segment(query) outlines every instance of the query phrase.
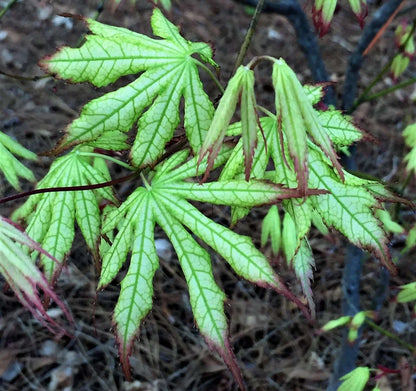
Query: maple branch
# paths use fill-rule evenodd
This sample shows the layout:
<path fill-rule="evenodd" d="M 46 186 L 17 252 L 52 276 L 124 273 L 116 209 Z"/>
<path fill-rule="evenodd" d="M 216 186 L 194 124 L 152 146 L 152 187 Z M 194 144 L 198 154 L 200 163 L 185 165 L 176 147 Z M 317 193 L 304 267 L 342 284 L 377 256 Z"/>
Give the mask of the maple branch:
<path fill-rule="evenodd" d="M 105 187 L 111 186 L 116 184 L 123 183 L 139 175 L 139 172 L 135 172 L 126 176 L 109 181 L 95 184 L 74 186 L 62 187 L 53 187 L 49 188 L 37 189 L 31 191 L 19 193 L 11 196 L 5 197 L 0 199 L 0 204 L 12 201 L 18 199 L 27 197 L 36 194 L 53 192 L 74 191 L 79 191 L 92 190 Z"/>

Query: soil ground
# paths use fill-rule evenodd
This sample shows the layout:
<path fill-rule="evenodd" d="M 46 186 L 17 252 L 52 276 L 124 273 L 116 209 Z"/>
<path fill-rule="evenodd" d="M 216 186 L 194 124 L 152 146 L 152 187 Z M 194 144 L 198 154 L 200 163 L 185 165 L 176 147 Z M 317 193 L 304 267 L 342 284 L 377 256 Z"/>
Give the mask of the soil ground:
<path fill-rule="evenodd" d="M 155 279 L 154 307 L 144 323 L 131 360 L 133 381 L 127 381 L 119 364 L 111 323 L 111 313 L 117 299 L 119 280 L 96 295 L 97 276 L 80 234 L 76 239 L 65 270 L 56 287 L 58 294 L 70 308 L 76 323 L 74 338 L 57 338 L 50 334 L 24 310 L 8 290 L 0 292 L 0 390 L 30 390 L 221 391 L 237 389 L 223 362 L 210 351 L 194 325 L 184 280 L 173 252 L 168 248 Z M 342 297 L 341 279 L 346 241 L 336 232 L 324 237 L 313 230 L 310 239 L 316 260 L 316 271 L 313 286 L 317 312 L 317 326 L 310 325 L 296 308 L 273 292 L 257 288 L 239 279 L 213 254 L 213 264 L 218 282 L 229 298 L 226 307 L 230 322 L 231 343 L 250 391 L 283 390 L 324 390 L 343 335 L 341 330 L 319 336 L 314 331 L 328 320 L 339 317 Z M 74 85 L 48 77 L 33 81 L 0 75 L 0 128 L 36 153 L 50 150 L 62 135 L 66 125 L 76 118 L 85 103 L 116 87 L 97 89 L 88 84 Z M 30 78 L 43 75 L 36 62 L 63 45 L 76 46 L 86 29 L 78 20 L 58 17 L 59 12 L 94 16 L 100 1 L 63 1 L 27 0 L 15 4 L 0 21 L 0 71 Z M 406 177 L 402 160 L 406 152 L 401 132 L 407 124 L 416 121 L 416 87 L 411 87 L 360 106 L 354 114 L 355 123 L 373 135 L 378 142 L 364 142 L 357 146 L 358 170 L 385 180 L 398 189 Z M 180 25 L 186 39 L 213 42 L 223 81 L 227 81 L 250 19 L 249 12 L 241 5 L 231 0 L 174 0 L 170 20 Z M 305 83 L 312 81 L 303 55 L 297 48 L 294 30 L 286 18 L 274 14 L 262 15 L 247 58 L 261 54 L 283 57 Z M 346 1 L 342 1 L 329 34 L 319 41 L 331 79 L 340 98 L 347 61 L 360 37 L 361 31 Z M 415 251 L 398 257 L 403 245 L 403 236 L 392 237 L 392 251 L 399 259 L 399 275 L 390 281 L 391 291 L 380 312 L 379 324 L 409 343 L 415 345 L 415 326 L 410 306 L 398 305 L 392 300 L 398 286 L 416 280 Z M 378 364 L 395 369 L 403 357 L 410 361 L 409 352 L 393 341 L 367 328 L 364 333 L 358 364 L 374 367 Z M 138 0 L 136 6 L 124 1 L 116 10 L 107 3 L 97 20 L 150 34 L 149 19 L 153 7 L 144 0 Z M 360 89 L 369 83 L 394 52 L 394 21 L 371 51 L 361 72 Z M 369 257 L 364 264 L 361 289 L 362 309 L 370 308 L 380 284 L 380 265 Z M 261 219 L 266 211 L 258 208 L 235 227 L 240 233 L 254 236 L 255 243 L 259 244 Z M 259 103 L 268 106 L 274 99 L 267 67 L 258 73 Z M 295 293 L 301 290 L 291 271 L 275 259 L 276 267 Z M 229 222 L 228 211 L 217 206 L 204 211 L 223 223 Z M 44 157 L 32 168 L 39 180 L 47 172 L 51 159 Z M 412 390 L 401 386 L 399 375 L 391 375 L 383 390 Z M 413 223 L 413 215 L 405 211 L 399 215 L 406 228 Z M 1 178 L 0 197 L 15 191 Z M 8 216 L 19 203 L 11 203 L 1 207 L 1 215 Z M 415 183 L 413 177 L 404 195 L 415 200 Z M 207 78 L 207 92 L 213 99 L 219 94 Z M 416 76 L 416 67 L 414 63 L 401 80 Z M 385 88 L 393 82 L 386 76 L 378 88 Z M 120 188 L 120 196 L 124 198 L 129 190 Z M 29 190 L 34 185 L 23 183 L 24 190 Z M 370 18 L 377 6 L 370 4 Z M 310 4 L 304 4 L 305 11 L 310 13 Z M 51 316 L 60 317 L 59 312 L 51 312 Z M 158 239 L 164 240 L 161 232 L 157 232 Z"/>

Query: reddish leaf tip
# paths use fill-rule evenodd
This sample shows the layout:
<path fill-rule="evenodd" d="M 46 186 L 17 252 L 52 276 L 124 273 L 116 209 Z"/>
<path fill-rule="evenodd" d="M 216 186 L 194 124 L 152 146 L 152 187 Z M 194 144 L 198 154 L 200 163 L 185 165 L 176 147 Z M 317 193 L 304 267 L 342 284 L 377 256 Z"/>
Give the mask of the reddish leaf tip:
<path fill-rule="evenodd" d="M 239 367 L 237 363 L 236 359 L 227 335 L 224 339 L 224 347 L 220 347 L 213 341 L 206 336 L 204 337 L 210 349 L 216 351 L 220 356 L 231 372 L 233 377 L 237 384 L 240 390 L 246 391 L 246 387 Z"/>

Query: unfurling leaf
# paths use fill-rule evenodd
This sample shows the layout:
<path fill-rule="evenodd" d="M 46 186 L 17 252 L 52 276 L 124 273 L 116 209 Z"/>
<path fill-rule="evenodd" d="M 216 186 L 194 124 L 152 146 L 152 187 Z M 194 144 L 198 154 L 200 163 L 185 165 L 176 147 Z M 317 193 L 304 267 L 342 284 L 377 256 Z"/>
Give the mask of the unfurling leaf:
<path fill-rule="evenodd" d="M 361 29 L 364 27 L 364 20 L 368 14 L 368 10 L 366 2 L 366 0 L 349 0 L 350 5 L 352 10 L 356 16 L 359 22 Z"/>
<path fill-rule="evenodd" d="M 254 92 L 254 72 L 245 66 L 240 66 L 237 70 L 235 74 L 230 80 L 216 110 L 205 140 L 199 153 L 199 163 L 208 154 L 208 167 L 203 181 L 205 181 L 221 148 L 225 134 L 235 111 L 238 100 L 241 93 L 241 124 L 243 144 L 243 150 L 245 158 L 245 179 L 249 180 L 255 146 L 257 141 L 257 125 L 256 102 Z"/>
<path fill-rule="evenodd" d="M 166 142 L 171 139 L 179 122 L 179 105 L 182 95 L 185 101 L 185 128 L 188 139 L 194 152 L 200 149 L 212 119 L 213 105 L 204 91 L 197 70 L 198 60 L 191 56 L 197 54 L 205 61 L 213 65 L 211 48 L 205 43 L 193 43 L 184 39 L 180 34 L 178 29 L 165 18 L 159 9 L 155 8 L 151 21 L 154 34 L 164 39 L 155 39 L 121 28 L 106 25 L 88 18 L 86 22 L 92 34 L 87 35 L 85 44 L 78 49 L 64 47 L 53 56 L 44 58 L 41 64 L 47 71 L 74 82 L 88 81 L 99 87 L 112 83 L 121 76 L 143 72 L 135 81 L 115 91 L 89 102 L 82 111 L 81 116 L 69 125 L 65 136 L 57 148 L 57 152 L 79 143 L 97 143 L 104 138 L 108 140 L 106 133 L 110 132 L 116 140 L 113 146 L 109 145 L 111 150 L 127 148 L 125 133 L 130 130 L 140 116 L 137 135 L 131 153 L 133 163 L 140 167 L 154 163 L 163 152 Z"/>
<path fill-rule="evenodd" d="M 414 38 L 410 35 L 412 32 L 412 26 L 407 24 L 407 20 L 403 20 L 397 27 L 395 31 L 395 43 L 398 49 L 402 50 L 403 55 L 411 59 L 414 56 L 415 52 Z"/>
<path fill-rule="evenodd" d="M 410 61 L 409 57 L 403 55 L 403 54 L 400 53 L 395 56 L 391 65 L 391 71 L 393 80 L 395 81 L 404 73 L 408 66 L 410 62 Z"/>
<path fill-rule="evenodd" d="M 17 160 L 13 155 L 14 154 L 29 160 L 37 160 L 37 155 L 20 145 L 20 144 L 4 133 L 0 131 L 0 169 L 4 174 L 9 183 L 17 190 L 21 190 L 18 179 L 19 176 L 31 181 L 36 181 L 33 172 Z"/>
<path fill-rule="evenodd" d="M 297 176 L 300 189 L 306 189 L 308 180 L 308 172 L 307 157 L 308 153 L 307 142 L 307 134 L 309 134 L 313 140 L 325 153 L 330 159 L 339 176 L 343 181 L 344 175 L 331 141 L 312 106 L 295 74 L 286 63 L 283 59 L 274 61 L 272 78 L 275 91 L 276 114 L 277 116 L 279 133 L 282 129 L 286 139 L 291 159 L 292 158 Z"/>
<path fill-rule="evenodd" d="M 337 0 L 315 0 L 314 6 L 312 11 L 312 15 L 315 28 L 319 34 L 320 37 L 323 37 L 329 30 L 330 24 L 337 4 Z"/>
<path fill-rule="evenodd" d="M 364 322 L 366 318 L 366 312 L 364 311 L 360 311 L 353 316 L 349 325 L 348 340 L 352 345 L 357 339 L 358 337 L 358 331 Z"/>

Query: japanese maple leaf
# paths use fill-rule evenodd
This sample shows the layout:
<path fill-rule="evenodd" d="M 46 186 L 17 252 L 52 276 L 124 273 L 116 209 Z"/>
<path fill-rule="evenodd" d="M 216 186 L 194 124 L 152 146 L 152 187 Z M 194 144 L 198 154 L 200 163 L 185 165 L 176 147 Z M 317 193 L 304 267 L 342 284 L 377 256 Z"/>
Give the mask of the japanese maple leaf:
<path fill-rule="evenodd" d="M 199 184 L 198 180 L 190 181 L 198 171 L 207 169 L 207 158 L 197 166 L 197 156 L 183 164 L 188 152 L 182 150 L 157 167 L 144 181 L 144 187 L 137 188 L 119 208 L 109 213 L 103 225 L 103 235 L 117 229 L 112 245 L 103 252 L 102 274 L 98 288 L 102 288 L 111 282 L 125 262 L 128 252 L 132 253 L 128 271 L 121 284 L 121 291 L 114 313 L 114 320 L 121 359 L 126 372 L 129 372 L 129 355 L 141 322 L 152 306 L 153 286 L 152 282 L 154 274 L 159 266 L 154 243 L 154 228 L 157 223 L 165 232 L 175 249 L 188 285 L 191 305 L 197 325 L 210 347 L 218 351 L 233 373 L 239 385 L 243 388 L 243 383 L 230 346 L 223 303 L 225 296 L 214 280 L 209 253 L 194 239 L 197 237 L 215 250 L 227 261 L 237 274 L 260 286 L 273 289 L 300 304 L 282 283 L 274 272 L 265 256 L 257 249 L 249 238 L 238 234 L 208 218 L 192 205 L 188 200 L 243 207 L 251 207 L 262 204 L 273 204 L 287 198 L 299 197 L 299 189 L 291 189 L 261 181 L 234 180 Z M 221 164 L 230 152 L 222 150 L 215 164 Z M 307 194 L 321 194 L 322 191 L 309 189 Z"/>
<path fill-rule="evenodd" d="M 70 187 L 91 185 L 108 181 L 109 175 L 99 158 L 92 158 L 88 155 L 89 147 L 78 147 L 66 155 L 56 159 L 52 165 L 48 173 L 37 185 L 37 189 L 44 189 L 49 188 L 48 192 L 44 192 L 32 195 L 13 215 L 13 219 L 24 220 L 27 224 L 26 232 L 59 262 L 55 262 L 41 254 L 41 261 L 43 265 L 45 274 L 49 281 L 54 281 L 60 271 L 60 267 L 71 248 L 75 232 L 74 221 L 76 220 L 88 246 L 94 256 L 98 257 L 98 242 L 100 235 L 101 217 L 99 207 L 99 201 L 105 199 L 113 203 L 118 203 L 111 188 L 107 187 L 101 188 L 70 191 Z"/>
<path fill-rule="evenodd" d="M 68 126 L 66 134 L 56 149 L 56 153 L 75 144 L 94 141 L 102 145 L 103 136 L 106 142 L 101 146 L 108 149 L 128 149 L 125 132 L 129 131 L 138 119 L 138 130 L 131 153 L 133 163 L 141 167 L 155 162 L 162 153 L 166 142 L 171 139 L 180 120 L 179 106 L 182 96 L 184 100 L 184 125 L 189 142 L 195 153 L 201 147 L 213 115 L 213 105 L 204 91 L 198 73 L 197 65 L 205 66 L 193 55 L 197 55 L 204 61 L 216 66 L 212 59 L 212 50 L 207 44 L 190 42 L 181 36 L 177 27 L 167 20 L 159 9 L 155 8 L 151 21 L 154 34 L 164 39 L 155 39 L 121 28 L 106 25 L 91 19 L 85 19 L 92 34 L 86 35 L 86 42 L 79 48 L 62 48 L 55 54 L 41 61 L 41 66 L 46 70 L 70 81 L 79 82 L 87 81 L 96 86 L 101 87 L 113 82 L 121 76 L 143 72 L 138 78 L 126 86 L 89 102 L 83 109 L 79 118 Z M 106 133 L 113 135 L 110 140 Z"/>

